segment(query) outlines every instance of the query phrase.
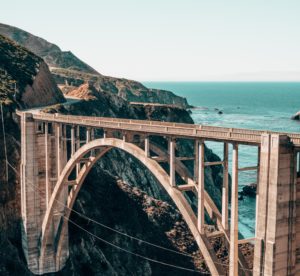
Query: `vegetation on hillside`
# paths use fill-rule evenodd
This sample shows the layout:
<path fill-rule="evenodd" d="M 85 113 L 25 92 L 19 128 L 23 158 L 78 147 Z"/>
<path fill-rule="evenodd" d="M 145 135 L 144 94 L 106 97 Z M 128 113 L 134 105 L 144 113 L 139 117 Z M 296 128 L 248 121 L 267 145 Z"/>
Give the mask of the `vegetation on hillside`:
<path fill-rule="evenodd" d="M 29 51 L 25 48 L 16 44 L 16 43 L 1 35 L 0 36 L 0 61 L 1 59 L 0 68 L 0 100 L 8 104 L 15 102 L 17 102 L 21 95 L 27 85 L 32 85 L 34 78 L 38 71 L 39 66 L 42 60 L 41 58 L 35 55 Z"/>

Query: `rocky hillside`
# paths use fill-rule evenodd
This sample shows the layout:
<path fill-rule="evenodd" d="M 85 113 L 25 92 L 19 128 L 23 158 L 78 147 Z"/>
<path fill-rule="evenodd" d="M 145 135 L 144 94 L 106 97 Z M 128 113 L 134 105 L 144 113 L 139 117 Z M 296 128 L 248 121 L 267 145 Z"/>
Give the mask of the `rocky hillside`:
<path fill-rule="evenodd" d="M 37 55 L 43 58 L 50 68 L 55 77 L 56 82 L 60 85 L 63 90 L 71 90 L 70 86 L 79 86 L 85 82 L 93 82 L 95 86 L 101 91 L 113 93 L 129 101 L 168 104 L 176 105 L 185 108 L 189 107 L 186 99 L 178 96 L 169 91 L 154 89 L 150 89 L 135 81 L 119 78 L 104 76 L 69 52 L 62 51 L 58 46 L 18 28 L 0 23 L 0 34 L 7 36 L 19 44 L 27 48 Z"/>
<path fill-rule="evenodd" d="M 25 31 L 15 27 L 8 25 L 0 23 L 0 34 L 8 37 L 31 51 L 38 56 L 44 59 L 45 62 L 51 67 L 56 67 L 68 69 L 81 71 L 89 73 L 94 73 L 98 74 L 98 72 L 88 65 L 76 57 L 72 52 L 68 51 L 62 51 L 58 46 L 47 41 L 39 37 L 33 35 Z"/>
<path fill-rule="evenodd" d="M 59 103 L 64 101 L 63 95 L 57 86 L 47 66 L 43 60 L 23 47 L 18 45 L 4 36 L 0 35 L 0 100 L 6 103 L 6 105 L 15 104 L 22 108 Z"/>

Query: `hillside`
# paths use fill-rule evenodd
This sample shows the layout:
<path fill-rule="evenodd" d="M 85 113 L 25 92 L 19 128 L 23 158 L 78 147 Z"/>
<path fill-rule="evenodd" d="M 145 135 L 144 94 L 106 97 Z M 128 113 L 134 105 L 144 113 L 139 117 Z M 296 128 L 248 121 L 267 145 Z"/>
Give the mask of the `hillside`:
<path fill-rule="evenodd" d="M 154 103 L 167 104 L 185 108 L 189 107 L 188 103 L 185 98 L 180 97 L 169 91 L 162 90 L 156 89 L 149 89 L 140 83 L 139 82 L 130 80 L 90 74 L 83 73 L 77 74 L 79 73 L 73 71 L 61 69 L 53 69 L 52 73 L 56 81 L 61 88 L 64 92 L 68 92 L 81 85 L 87 83 L 94 86 L 98 91 L 107 93 L 111 93 L 116 95 L 130 102 L 137 102 Z"/>
<path fill-rule="evenodd" d="M 187 108 L 190 106 L 185 98 L 180 97 L 169 91 L 148 88 L 136 81 L 120 78 L 104 76 L 82 61 L 69 51 L 63 51 L 56 45 L 49 42 L 42 38 L 38 37 L 18 28 L 0 23 L 0 34 L 7 36 L 19 44 L 27 48 L 34 53 L 44 59 L 54 76 L 56 81 L 64 92 L 74 88 L 69 86 L 74 86 L 78 87 L 85 82 L 93 82 L 96 88 L 101 91 L 106 92 L 113 93 L 128 101 L 139 102 L 154 103 L 169 104 Z"/>
<path fill-rule="evenodd" d="M 18 45 L 4 36 L 0 35 L 0 84 L 0 100 L 6 103 L 6 105 L 15 104 L 22 108 L 31 107 L 38 105 L 42 105 L 59 103 L 64 101 L 64 98 L 61 92 L 57 86 L 47 66 L 43 60 L 26 49 Z"/>
<path fill-rule="evenodd" d="M 81 71 L 89 73 L 94 73 L 98 74 L 98 72 L 75 56 L 72 52 L 68 51 L 62 51 L 58 46 L 47 41 L 43 39 L 18 28 L 8 25 L 0 23 L 0 34 L 8 37 L 16 42 L 21 45 L 27 48 L 35 54 L 41 57 L 47 63 L 49 67 L 57 67 Z"/>

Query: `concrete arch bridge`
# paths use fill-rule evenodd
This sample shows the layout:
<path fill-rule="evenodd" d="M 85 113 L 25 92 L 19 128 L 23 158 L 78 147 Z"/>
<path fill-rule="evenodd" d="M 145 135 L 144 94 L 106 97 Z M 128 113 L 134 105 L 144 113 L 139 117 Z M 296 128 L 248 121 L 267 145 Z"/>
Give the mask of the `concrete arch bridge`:
<path fill-rule="evenodd" d="M 298 166 L 297 157 L 300 150 L 300 134 L 292 134 L 263 131 L 150 121 L 35 113 L 18 111 L 21 125 L 21 181 L 22 237 L 23 248 L 29 269 L 36 274 L 41 274 L 58 271 L 63 268 L 69 255 L 68 234 L 68 219 L 83 182 L 93 165 L 112 148 L 118 148 L 133 156 L 149 169 L 177 206 L 195 239 L 205 259 L 207 265 L 212 275 L 295 275 L 300 272 L 300 186 L 300 181 L 297 177 Z M 255 235 L 254 266 L 252 272 L 238 248 L 238 172 L 257 169 L 258 175 L 256 229 Z M 224 235 L 230 254 L 229 268 L 220 264 L 210 243 L 204 227 L 205 223 L 204 218 L 205 212 L 216 221 L 219 232 Z M 216 205 L 205 190 L 204 176 L 205 166 L 223 165 L 222 211 L 219 211 Z M 250 145 L 258 148 L 258 164 L 253 167 L 239 167 L 238 156 L 240 144 Z M 205 141 L 216 141 L 224 144 L 224 157 L 222 161 L 214 162 L 205 162 L 204 155 Z M 176 157 L 175 149 L 178 138 L 193 140 L 195 151 L 193 157 Z M 232 155 L 231 219 L 228 218 L 229 193 L 228 182 L 228 166 L 229 144 L 233 144 Z M 159 136 L 168 138 L 168 152 L 150 142 L 149 136 Z M 194 213 L 185 196 L 186 191 L 192 191 L 197 195 L 198 201 L 197 214 Z M 194 175 L 190 174 L 182 161 L 194 159 Z M 168 172 L 161 167 L 160 162 L 168 162 L 170 168 Z M 176 183 L 176 173 L 183 179 L 184 185 Z"/>

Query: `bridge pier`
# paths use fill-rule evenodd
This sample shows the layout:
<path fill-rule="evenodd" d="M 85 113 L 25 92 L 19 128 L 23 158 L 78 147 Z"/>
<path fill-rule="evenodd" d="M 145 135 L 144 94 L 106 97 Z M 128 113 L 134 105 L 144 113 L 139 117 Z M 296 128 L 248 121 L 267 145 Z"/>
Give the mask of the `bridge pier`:
<path fill-rule="evenodd" d="M 169 152 L 169 158 L 170 158 L 169 162 L 170 168 L 170 184 L 172 187 L 176 186 L 175 163 L 175 146 L 176 142 L 175 139 L 171 138 L 170 138 L 168 142 L 169 142 L 169 148 L 168 146 Z"/>
<path fill-rule="evenodd" d="M 295 258 L 296 254 L 295 237 L 295 225 L 296 195 L 295 191 L 296 187 L 296 179 L 295 156 L 293 147 L 286 135 L 271 134 L 264 134 L 262 137 L 260 161 L 260 178 L 257 217 L 257 223 L 253 275 L 295 275 Z"/>
<path fill-rule="evenodd" d="M 224 142 L 223 157 L 223 177 L 222 196 L 222 225 L 225 231 L 226 231 L 229 229 L 228 222 L 228 203 L 229 199 L 228 192 L 229 194 L 228 183 L 228 143 Z"/>
<path fill-rule="evenodd" d="M 145 138 L 144 143 L 145 143 L 144 145 L 145 155 L 147 158 L 150 157 L 150 139 L 148 135 L 146 135 Z"/>
<path fill-rule="evenodd" d="M 205 145 L 203 140 L 200 140 L 197 144 L 197 155 L 198 163 L 197 161 L 198 169 L 198 177 L 197 175 L 198 183 L 198 213 L 197 217 L 198 221 L 198 229 L 201 235 L 205 233 L 204 225 L 205 223 L 205 214 L 204 201 L 205 181 L 205 169 L 204 162 L 205 162 L 204 158 L 205 154 Z"/>
<path fill-rule="evenodd" d="M 237 143 L 233 143 L 232 166 L 232 187 L 231 192 L 232 190 L 231 197 L 231 212 L 230 235 L 230 245 L 229 266 L 230 264 L 229 271 L 229 275 L 232 276 L 238 276 L 238 145 Z"/>

